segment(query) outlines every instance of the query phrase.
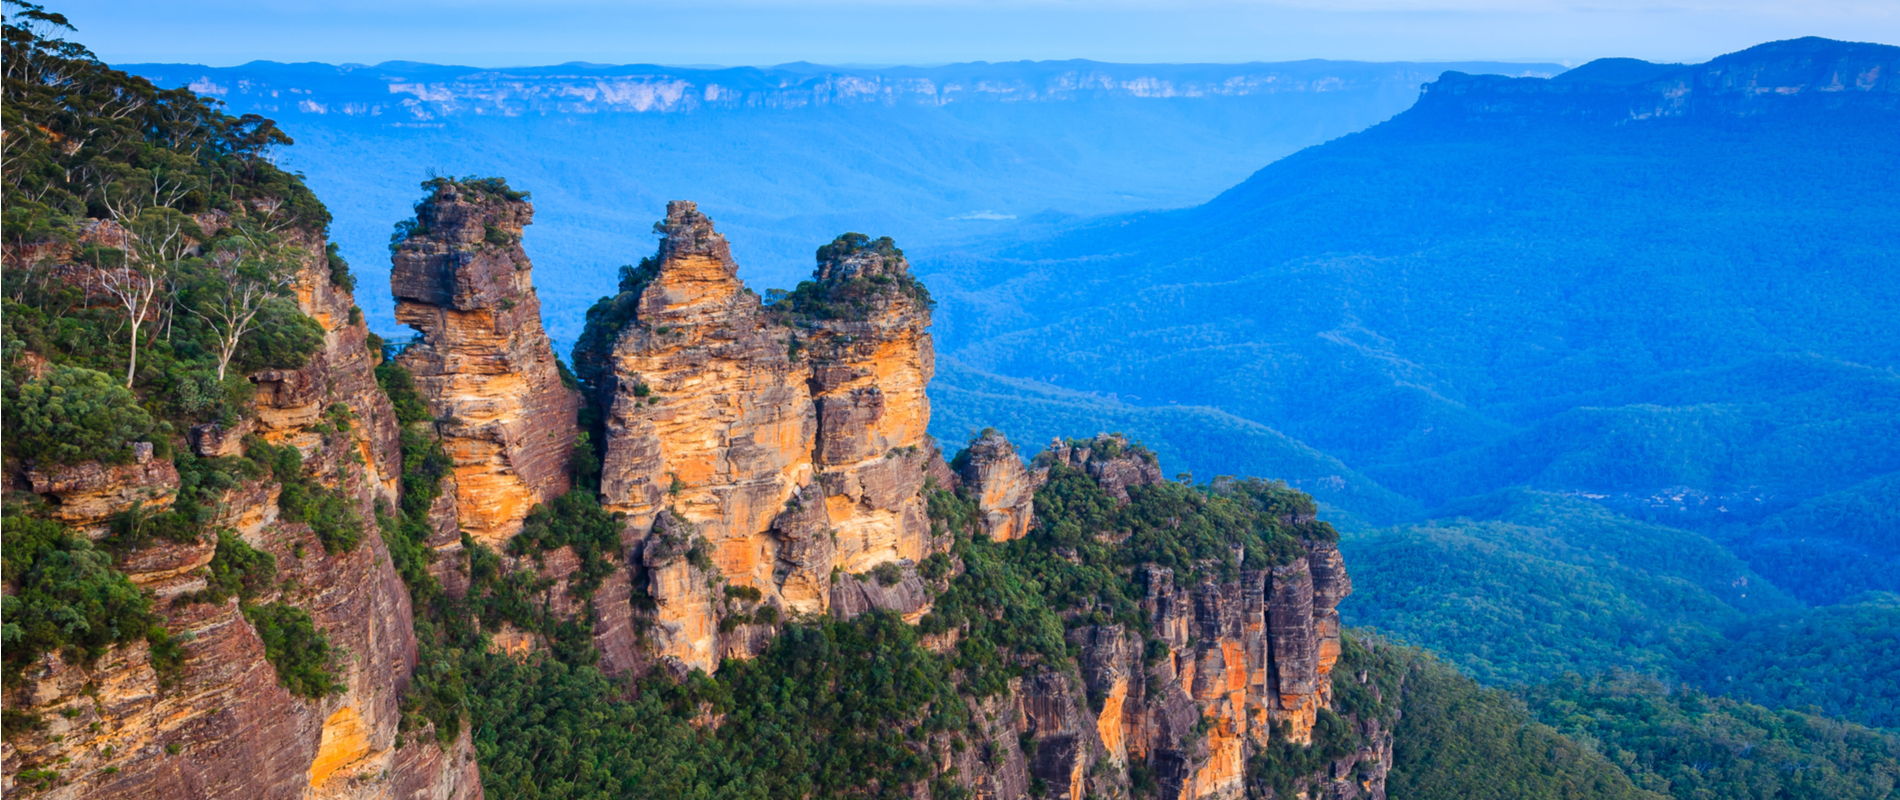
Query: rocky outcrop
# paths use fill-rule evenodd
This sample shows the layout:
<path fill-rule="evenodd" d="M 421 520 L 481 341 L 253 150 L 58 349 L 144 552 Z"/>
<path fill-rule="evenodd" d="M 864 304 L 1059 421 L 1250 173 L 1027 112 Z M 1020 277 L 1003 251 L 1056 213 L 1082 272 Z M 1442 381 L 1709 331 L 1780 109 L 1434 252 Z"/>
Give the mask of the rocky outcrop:
<path fill-rule="evenodd" d="M 541 323 L 539 303 L 531 282 L 531 266 L 519 242 L 533 212 L 527 201 L 497 181 L 454 181 L 439 179 L 430 183 L 432 194 L 417 206 L 414 227 L 394 249 L 391 282 L 398 320 L 420 331 L 420 339 L 403 349 L 398 361 L 410 370 L 438 425 L 445 449 L 453 462 L 458 526 L 479 542 L 495 547 L 516 534 L 531 509 L 566 492 L 571 482 L 567 467 L 577 433 L 578 394 L 566 386 Z"/>
<path fill-rule="evenodd" d="M 1280 738 L 1300 745 L 1311 741 L 1317 712 L 1332 705 L 1332 668 L 1340 648 L 1337 630 L 1324 621 L 1336 618 L 1336 596 L 1298 591 L 1315 584 L 1283 577 L 1312 575 L 1316 564 L 1336 564 L 1337 550 L 1322 544 L 1282 569 L 1243 572 L 1237 579 L 1180 585 L 1170 570 L 1151 567 L 1144 576 L 1149 590 L 1140 607 L 1151 623 L 1151 639 L 1120 625 L 1082 626 L 1068 632 L 1081 681 L 1057 669 L 1013 681 L 1006 706 L 977 705 L 976 717 L 991 720 L 987 759 L 963 758 L 950 761 L 976 796 L 1019 797 L 1028 793 L 1017 787 L 1045 786 L 1042 797 L 1239 798 L 1248 794 L 1249 762 Z M 1367 745 L 1338 759 L 1322 773 L 1293 779 L 1312 798 L 1383 798 L 1384 775 L 1391 762 L 1391 732 L 1374 720 L 1351 720 Z"/>
<path fill-rule="evenodd" d="M 1025 536 L 1034 522 L 1033 497 L 1039 481 L 1024 465 L 1016 450 L 1001 433 L 991 429 L 980 434 L 957 459 L 955 466 L 960 482 L 974 499 L 982 516 L 979 522 L 982 531 L 994 541 L 1007 541 Z"/>
<path fill-rule="evenodd" d="M 655 600 L 654 637 L 660 657 L 709 671 L 731 647 L 721 644 L 714 592 L 694 569 L 736 590 L 759 592 L 764 602 L 788 613 L 824 613 L 832 608 L 835 576 L 922 558 L 931 547 L 922 491 L 926 463 L 940 456 L 926 432 L 930 412 L 924 390 L 933 371 L 927 299 L 915 295 L 902 254 L 855 240 L 822 250 L 817 280 L 771 308 L 742 284 L 724 238 L 692 203 L 674 202 L 656 229 L 663 237 L 658 253 L 624 278 L 616 329 L 587 334 L 600 349 L 577 352 L 577 361 L 605 407 L 602 505 L 626 516 L 629 549 L 644 551 L 630 576 Z M 684 567 L 677 552 L 700 554 L 704 569 Z M 839 595 L 879 606 L 867 594 Z M 664 517 L 667 536 L 655 535 Z"/>
<path fill-rule="evenodd" d="M 815 278 L 782 304 L 807 357 L 809 386 L 817 415 L 814 464 L 837 547 L 834 566 L 854 574 L 888 561 L 921 559 L 927 550 L 928 523 L 922 493 L 926 462 L 941 460 L 934 442 L 927 433 L 931 407 L 925 390 L 935 370 L 928 297 L 908 271 L 908 262 L 888 238 L 874 242 L 858 234 L 847 234 L 819 250 Z"/>
<path fill-rule="evenodd" d="M 1313 741 L 1321 711 L 1332 707 L 1333 670 L 1341 651 L 1338 604 L 1352 589 L 1336 545 L 1315 538 L 1296 557 L 1265 569 L 1243 569 L 1224 579 L 1216 569 L 1185 576 L 1155 564 L 1140 568 L 1134 582 L 1145 589 L 1138 604 L 1147 624 L 1146 635 L 1123 624 L 1073 626 L 1067 634 L 1080 682 L 1056 668 L 1013 683 L 1013 705 L 995 711 L 1000 729 L 1029 746 L 1022 754 L 955 763 L 977 796 L 1006 797 L 1013 786 L 1043 786 L 1047 797 L 1239 798 L 1249 793 L 1249 764 L 1268 747 L 1282 740 L 1302 746 Z M 1089 440 L 1055 442 L 1034 461 L 1045 469 L 1060 463 L 1083 471 L 1105 490 L 1127 502 L 1130 489 L 1162 482 L 1153 455 L 1115 435 Z M 1382 798 L 1385 771 L 1390 763 L 1391 733 L 1376 720 L 1351 720 L 1366 745 L 1335 760 L 1323 774 L 1297 776 L 1290 782 L 1310 798 Z M 1000 436 L 986 431 L 959 460 L 965 497 L 982 497 L 985 473 L 970 466 L 1013 451 Z M 1290 526 L 1313 522 L 1307 515 L 1284 518 Z M 1255 796 L 1272 791 L 1255 785 Z"/>
<path fill-rule="evenodd" d="M 130 463 L 109 465 L 94 461 L 77 464 L 28 469 L 25 473 L 27 488 L 49 501 L 48 516 L 69 525 L 90 532 L 98 532 L 114 517 L 137 508 L 149 513 L 162 511 L 170 506 L 178 489 L 179 475 L 171 459 L 155 457 L 152 443 L 140 442 L 133 447 L 134 457 Z"/>
<path fill-rule="evenodd" d="M 399 734 L 400 700 L 416 658 L 410 598 L 373 526 L 376 502 L 391 499 L 400 465 L 394 416 L 372 373 L 375 358 L 349 291 L 332 283 L 319 237 L 299 234 L 295 242 L 304 264 L 294 286 L 298 306 L 324 330 L 324 346 L 300 369 L 257 373 L 255 407 L 243 427 L 272 443 L 300 449 L 306 477 L 346 498 L 348 510 L 367 525 L 355 547 L 329 554 L 308 525 L 279 517 L 277 482 L 268 476 L 246 480 L 215 497 L 212 529 L 225 529 L 276 559 L 277 571 L 256 603 L 281 602 L 306 610 L 329 641 L 342 648 L 338 692 L 311 701 L 286 690 L 265 656 L 262 641 L 234 598 L 211 603 L 198 600 L 216 544 L 209 533 L 192 543 L 157 541 L 119 556 L 117 567 L 155 599 L 153 607 L 183 649 L 183 664 L 172 683 L 161 685 L 145 643 L 118 646 L 94 663 L 74 663 L 52 653 L 27 669 L 19 686 L 8 688 L 7 708 L 36 715 L 44 727 L 8 736 L 4 756 L 8 794 L 22 790 L 21 773 L 41 769 L 57 775 L 37 797 L 76 798 L 429 798 L 441 800 L 482 796 L 467 737 L 443 749 L 426 730 Z M 100 471 L 49 474 L 34 485 L 70 509 L 78 498 L 126 497 L 178 483 L 169 461 L 155 459 Z M 338 405 L 349 410 L 349 424 L 341 427 L 325 414 Z M 227 449 L 213 436 L 211 451 Z"/>
<path fill-rule="evenodd" d="M 929 611 L 932 593 L 911 562 L 893 562 L 864 576 L 842 576 L 831 585 L 830 613 L 837 618 L 846 619 L 874 610 L 891 611 L 898 614 L 907 622 L 915 622 Z"/>
<path fill-rule="evenodd" d="M 802 489 L 816 479 L 811 457 L 817 424 L 803 368 L 790 360 L 789 332 L 769 318 L 756 295 L 740 284 L 725 241 L 690 203 L 673 203 L 658 230 L 664 235 L 657 258 L 644 265 L 646 283 L 636 288 L 636 315 L 617 336 L 610 356 L 615 382 L 606 422 L 601 496 L 605 507 L 627 515 L 630 544 L 646 546 L 640 579 L 657 604 L 655 632 L 659 653 L 688 666 L 713 669 L 719 650 L 712 589 L 699 574 L 702 567 L 730 585 L 757 589 L 800 611 L 822 610 L 830 563 L 829 538 L 821 517 L 801 513 L 806 502 L 822 503 Z M 781 544 L 795 540 L 810 558 L 781 564 Z"/>
<path fill-rule="evenodd" d="M 1129 499 L 1127 489 L 1132 486 L 1157 484 L 1164 480 L 1153 452 L 1144 449 L 1131 447 L 1129 442 L 1121 435 L 1102 435 L 1090 440 L 1055 440 L 1035 459 L 1036 466 L 1045 469 L 1051 465 L 1062 464 L 1081 470 L 1103 487 L 1110 495 L 1123 502 Z"/>

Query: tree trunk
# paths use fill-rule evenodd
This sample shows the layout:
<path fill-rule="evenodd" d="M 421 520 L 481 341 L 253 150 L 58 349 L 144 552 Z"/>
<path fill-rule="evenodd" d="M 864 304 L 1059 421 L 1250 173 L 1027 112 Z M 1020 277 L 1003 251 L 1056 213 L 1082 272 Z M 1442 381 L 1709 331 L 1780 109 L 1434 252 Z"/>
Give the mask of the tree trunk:
<path fill-rule="evenodd" d="M 141 322 L 135 318 L 130 324 L 131 342 L 127 371 L 125 381 L 125 387 L 129 389 L 133 387 L 134 379 L 136 372 L 137 360 L 138 334 Z"/>

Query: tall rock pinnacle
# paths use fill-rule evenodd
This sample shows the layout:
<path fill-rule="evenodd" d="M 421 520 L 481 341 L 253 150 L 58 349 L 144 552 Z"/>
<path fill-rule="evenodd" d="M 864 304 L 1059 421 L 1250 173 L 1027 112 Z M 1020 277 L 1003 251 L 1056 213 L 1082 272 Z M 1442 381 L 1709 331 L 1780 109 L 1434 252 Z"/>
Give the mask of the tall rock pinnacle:
<path fill-rule="evenodd" d="M 716 618 L 717 583 L 759 590 L 762 601 L 796 614 L 860 609 L 863 600 L 841 576 L 892 562 L 913 565 L 932 550 L 922 494 L 923 462 L 938 455 L 926 432 L 929 410 L 922 390 L 931 375 L 928 302 L 891 242 L 849 234 L 820 251 L 818 277 L 770 307 L 739 281 L 725 241 L 693 203 L 673 202 L 655 230 L 663 236 L 657 255 L 623 275 L 621 296 L 610 302 L 617 328 L 583 337 L 596 348 L 576 356 L 606 406 L 602 505 L 626 515 L 631 538 L 646 541 L 641 549 L 646 590 L 655 600 L 659 652 L 685 666 L 711 669 L 723 656 L 748 654 L 747 633 L 723 636 Z"/>
<path fill-rule="evenodd" d="M 417 329 L 422 337 L 399 356 L 438 419 L 445 447 L 453 462 L 459 525 L 478 541 L 495 546 L 518 532 L 531 508 L 568 490 L 567 464 L 577 431 L 578 395 L 564 385 L 549 340 L 541 325 L 538 300 L 531 282 L 531 266 L 521 246 L 522 229 L 531 221 L 533 207 L 499 180 L 463 181 L 437 179 L 425 184 L 433 193 L 418 206 L 414 228 L 393 249 L 392 291 L 397 301 L 396 319 Z"/>

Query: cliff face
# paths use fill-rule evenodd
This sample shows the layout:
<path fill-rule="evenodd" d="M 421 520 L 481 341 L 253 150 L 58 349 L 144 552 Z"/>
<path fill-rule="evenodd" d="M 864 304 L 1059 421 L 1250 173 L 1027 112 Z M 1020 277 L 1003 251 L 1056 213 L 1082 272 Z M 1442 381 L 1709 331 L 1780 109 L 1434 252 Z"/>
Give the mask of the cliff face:
<path fill-rule="evenodd" d="M 929 531 L 920 494 L 924 460 L 938 457 L 926 432 L 929 404 L 923 392 L 932 370 L 927 308 L 901 294 L 872 292 L 865 306 L 842 318 L 789 321 L 739 282 L 726 242 L 691 203 L 673 203 L 657 229 L 664 237 L 658 252 L 623 288 L 632 305 L 630 317 L 611 337 L 611 353 L 576 356 L 603 365 L 612 378 L 596 382 L 607 406 L 601 496 L 606 508 L 626 515 L 629 546 L 639 550 L 641 569 L 628 576 L 654 599 L 657 653 L 685 667 L 714 668 L 720 655 L 744 653 L 720 642 L 716 584 L 760 592 L 764 602 L 794 613 L 826 612 L 832 605 L 834 573 L 863 571 L 881 563 L 922 559 Z M 901 258 L 873 265 L 842 251 L 820 266 L 820 289 L 873 281 L 907 269 Z"/>
<path fill-rule="evenodd" d="M 1096 98 L 1143 99 L 1196 99 L 1366 92 L 1392 86 L 1407 92 L 1443 71 L 1439 64 L 1313 62 L 1171 65 L 1058 61 L 884 69 L 792 64 L 777 68 L 708 70 L 647 65 L 482 69 L 409 63 L 346 67 L 312 64 L 273 65 L 273 70 L 156 64 L 131 67 L 165 85 L 189 85 L 194 91 L 281 119 L 303 116 L 344 116 L 430 124 L 457 117 L 611 113 L 661 114 L 830 107 L 1066 102 Z M 1473 63 L 1464 68 L 1522 75 L 1550 75 L 1562 70 L 1555 64 Z"/>
<path fill-rule="evenodd" d="M 908 275 L 908 263 L 887 239 L 877 244 L 848 235 L 820 250 L 815 280 L 785 303 L 806 355 L 809 387 L 817 414 L 814 463 L 837 548 L 834 566 L 854 574 L 891 560 L 919 561 L 928 552 L 928 526 L 922 494 L 925 464 L 940 458 L 927 430 L 931 408 L 925 390 L 934 372 L 934 350 L 927 329 L 930 319 L 927 297 Z"/>
<path fill-rule="evenodd" d="M 397 360 L 411 372 L 433 415 L 447 423 L 437 426 L 454 467 L 454 493 L 458 525 L 480 543 L 496 546 L 518 532 L 529 511 L 569 489 L 568 460 L 577 434 L 578 394 L 564 385 L 549 341 L 542 328 L 539 303 L 531 282 L 531 266 L 520 244 L 524 227 L 531 222 L 532 206 L 502 186 L 473 182 L 438 181 L 431 196 L 418 205 L 414 229 L 394 250 L 391 280 L 398 320 L 420 331 L 420 340 L 405 348 Z"/>
<path fill-rule="evenodd" d="M 20 792 L 22 771 L 50 770 L 60 777 L 37 796 L 55 798 L 470 798 L 482 796 L 472 750 L 465 737 L 444 751 L 430 735 L 398 735 L 399 701 L 415 660 L 410 598 L 373 526 L 375 503 L 390 498 L 400 466 L 394 416 L 371 371 L 375 361 L 349 291 L 331 282 L 320 237 L 299 233 L 294 244 L 302 266 L 294 283 L 297 305 L 323 329 L 323 345 L 301 369 L 265 371 L 249 376 L 258 389 L 251 414 L 237 430 L 206 428 L 189 437 L 200 452 L 216 455 L 240 451 L 236 441 L 246 432 L 302 453 L 302 477 L 342 496 L 345 507 L 367 526 L 356 546 L 330 554 L 308 523 L 281 517 L 278 500 L 283 487 L 267 473 L 218 492 L 213 520 L 195 543 L 156 540 L 119 556 L 118 568 L 155 600 L 153 608 L 184 650 L 182 667 L 171 684 L 161 686 L 146 644 L 120 645 L 89 666 L 49 654 L 26 670 L 20 685 L 7 690 L 7 709 L 38 715 L 43 728 L 9 735 L 5 747 L 7 789 Z M 341 690 L 313 701 L 293 694 L 280 683 L 257 630 L 232 598 L 209 603 L 194 596 L 205 589 L 219 528 L 275 558 L 277 570 L 254 603 L 284 603 L 308 611 L 319 631 L 345 649 L 339 662 Z M 141 461 L 120 468 L 85 465 L 30 479 L 30 488 L 56 502 L 61 520 L 96 538 L 104 532 L 97 523 L 144 501 L 149 511 L 177 490 L 178 476 L 170 462 L 141 450 Z M 214 233 L 223 220 L 207 216 L 198 224 Z M 337 407 L 349 409 L 347 425 L 338 425 Z"/>
<path fill-rule="evenodd" d="M 1276 741 L 1310 745 L 1321 709 L 1332 708 L 1333 668 L 1340 656 L 1339 602 L 1352 590 L 1336 545 L 1315 541 L 1287 563 L 1222 579 L 1210 574 L 1184 579 L 1164 566 L 1141 567 L 1140 614 L 1149 623 L 1149 638 L 1125 625 L 1085 625 L 1068 630 L 1081 682 L 1058 670 L 1013 684 L 1013 704 L 999 712 L 998 746 L 1015 746 L 1014 737 L 1033 743 L 1030 756 L 960 764 L 979 796 L 1007 797 L 1034 780 L 1051 788 L 1047 797 L 1128 797 L 1136 773 L 1153 782 L 1152 796 L 1169 798 L 1240 797 L 1248 792 L 1249 763 Z M 1293 776 L 1292 786 L 1314 798 L 1383 798 L 1391 735 L 1374 721 L 1354 719 L 1368 746 L 1335 760 L 1324 774 Z M 1100 438 L 1092 443 L 1051 445 L 1037 463 L 1063 463 L 1081 469 L 1111 494 L 1125 499 L 1130 488 L 1162 481 L 1153 460 L 1124 451 L 1126 442 Z M 1008 443 L 986 434 L 972 446 L 993 454 Z M 965 491 L 980 497 L 980 484 L 965 483 Z"/>

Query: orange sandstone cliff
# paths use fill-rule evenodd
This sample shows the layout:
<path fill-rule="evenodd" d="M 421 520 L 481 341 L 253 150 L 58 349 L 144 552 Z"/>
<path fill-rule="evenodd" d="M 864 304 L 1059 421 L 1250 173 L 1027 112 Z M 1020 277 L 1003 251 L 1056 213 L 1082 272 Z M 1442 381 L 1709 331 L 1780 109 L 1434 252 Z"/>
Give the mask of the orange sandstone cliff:
<path fill-rule="evenodd" d="M 913 565 L 931 550 L 922 492 L 924 463 L 939 456 L 926 430 L 929 413 L 924 389 L 933 371 L 927 301 L 894 289 L 910 277 L 901 255 L 871 254 L 844 244 L 822 254 L 816 281 L 807 285 L 805 309 L 790 301 L 769 307 L 739 281 L 726 241 L 692 203 L 674 202 L 655 230 L 663 236 L 657 255 L 626 275 L 621 287 L 624 318 L 589 350 L 577 351 L 577 367 L 605 412 L 601 497 L 606 508 L 625 514 L 629 545 L 640 554 L 632 579 L 654 600 L 653 638 L 658 656 L 680 667 L 711 670 L 724 655 L 744 655 L 753 632 L 730 628 L 722 637 L 717 616 L 721 585 L 757 590 L 763 602 L 793 614 L 831 611 L 840 576 L 892 562 Z"/>
<path fill-rule="evenodd" d="M 552 348 L 541 324 L 539 303 L 531 281 L 532 267 L 521 245 L 523 229 L 531 222 L 532 206 L 502 185 L 441 180 L 418 206 L 413 228 L 393 249 L 391 285 L 398 320 L 417 329 L 420 338 L 401 352 L 398 361 L 411 372 L 438 425 L 443 444 L 454 465 L 454 496 L 459 527 L 480 543 L 496 546 L 517 533 L 530 510 L 569 489 L 568 460 L 575 442 L 578 394 L 564 385 Z"/>
<path fill-rule="evenodd" d="M 251 603 L 285 604 L 308 613 L 319 631 L 340 648 L 338 690 L 313 700 L 289 692 L 266 660 L 263 641 L 235 598 L 201 600 L 218 537 L 206 534 L 189 543 L 156 537 L 119 556 L 117 567 L 154 600 L 153 608 L 184 652 L 176 674 L 163 684 L 146 643 L 122 644 L 88 665 L 47 653 L 6 690 L 6 708 L 38 717 L 39 726 L 7 735 L 4 752 L 6 794 L 72 800 L 219 798 L 250 800 L 306 798 L 480 798 L 478 768 L 466 734 L 444 749 L 427 730 L 399 733 L 400 701 L 416 659 L 411 599 L 374 527 L 376 504 L 392 499 L 400 466 L 394 416 L 371 371 L 376 361 L 350 291 L 332 281 L 320 235 L 298 231 L 292 236 L 300 266 L 293 285 L 296 304 L 323 329 L 322 347 L 302 368 L 250 374 L 257 391 L 246 418 L 233 429 L 204 425 L 176 444 L 209 456 L 237 456 L 246 435 L 299 452 L 302 479 L 343 499 L 339 514 L 360 523 L 360 540 L 332 553 L 306 523 L 281 517 L 278 500 L 284 485 L 267 471 L 215 492 L 210 530 L 223 530 L 275 559 L 275 573 Z M 23 484 L 8 483 L 52 504 L 54 517 L 95 539 L 107 533 L 104 521 L 140 505 L 145 512 L 163 510 L 179 487 L 178 470 L 146 444 L 133 464 L 112 468 L 90 463 L 50 470 L 26 469 Z M 209 235 L 226 223 L 214 213 L 195 220 Z M 35 774 L 58 776 L 50 782 L 21 780 Z"/>
<path fill-rule="evenodd" d="M 1139 769 L 1153 780 L 1152 796 L 1168 798 L 1237 798 L 1249 795 L 1248 763 L 1280 738 L 1301 745 L 1311 740 L 1319 710 L 1332 707 L 1333 668 L 1340 654 L 1339 602 L 1352 590 L 1335 544 L 1309 541 L 1301 555 L 1270 569 L 1241 570 L 1230 580 L 1207 575 L 1185 582 L 1169 568 L 1151 565 L 1143 569 L 1140 610 L 1161 650 L 1144 642 L 1143 634 L 1122 624 L 1081 625 L 1067 632 L 1081 680 L 1060 670 L 1013 682 L 1009 703 L 994 709 L 990 746 L 1003 754 L 986 761 L 966 756 L 958 765 L 980 797 L 1021 797 L 1039 780 L 1052 797 L 1130 797 L 1132 772 Z M 1036 459 L 1037 473 L 1021 472 L 1021 464 L 996 463 L 1009 443 L 986 431 L 959 457 L 965 493 L 987 511 L 1000 506 L 993 498 L 1013 496 L 1053 463 L 1080 469 L 1112 496 L 1127 497 L 1129 489 L 1163 480 L 1152 456 L 1115 437 L 1053 445 Z M 1372 748 L 1340 757 L 1322 773 L 1294 781 L 1304 797 L 1338 800 L 1384 797 L 1384 774 L 1391 757 L 1390 733 L 1371 720 L 1348 720 L 1364 729 Z M 986 513 L 982 524 L 989 530 L 1007 530 L 1008 516 Z M 1310 516 L 1284 520 L 1292 525 L 1311 521 Z"/>

